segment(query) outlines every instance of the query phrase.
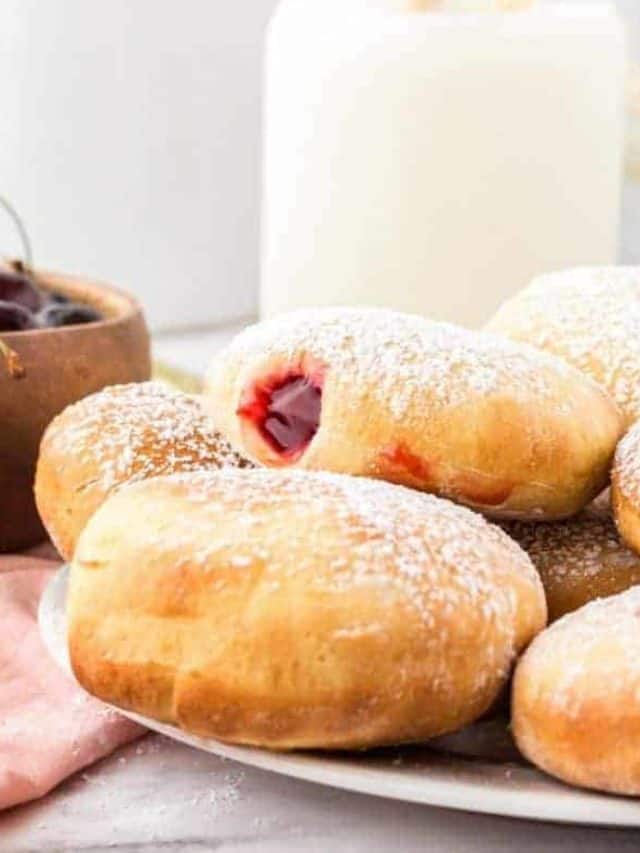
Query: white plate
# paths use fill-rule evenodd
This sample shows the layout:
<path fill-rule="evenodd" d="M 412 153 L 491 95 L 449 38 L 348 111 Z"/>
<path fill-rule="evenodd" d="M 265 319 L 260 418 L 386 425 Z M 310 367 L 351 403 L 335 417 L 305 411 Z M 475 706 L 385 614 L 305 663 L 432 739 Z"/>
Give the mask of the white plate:
<path fill-rule="evenodd" d="M 362 754 L 312 753 L 280 754 L 252 748 L 231 746 L 214 740 L 193 737 L 178 729 L 123 710 L 125 716 L 172 739 L 252 766 L 290 776 L 343 789 L 384 797 L 448 808 L 528 819 L 595 825 L 640 827 L 640 800 L 601 795 L 570 788 L 540 773 L 520 759 L 510 740 L 505 724 L 498 721 L 489 721 L 422 747 L 380 750 Z M 44 642 L 58 664 L 70 673 L 66 642 L 65 604 L 69 568 L 63 568 L 49 583 L 40 602 L 39 621 Z"/>

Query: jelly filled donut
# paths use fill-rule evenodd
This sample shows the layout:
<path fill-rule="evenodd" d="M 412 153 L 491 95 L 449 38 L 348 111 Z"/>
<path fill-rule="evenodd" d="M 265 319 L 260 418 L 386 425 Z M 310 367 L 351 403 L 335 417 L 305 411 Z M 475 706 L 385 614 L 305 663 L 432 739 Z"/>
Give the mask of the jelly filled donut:
<path fill-rule="evenodd" d="M 582 513 L 568 521 L 538 524 L 520 521 L 503 523 L 503 529 L 516 540 L 528 554 L 539 573 L 545 590 L 550 621 L 554 621 L 595 599 L 614 595 L 640 583 L 640 557 L 624 545 L 620 538 L 609 509 L 606 513 L 594 504 Z"/>
<path fill-rule="evenodd" d="M 612 501 L 616 522 L 623 539 L 640 555 L 640 422 L 630 429 L 619 445 L 616 452 L 612 475 Z"/>
<path fill-rule="evenodd" d="M 604 386 L 619 406 L 628 425 L 640 418 L 640 267 L 616 267 L 612 268 L 581 268 L 545 275 L 534 280 L 531 285 L 502 306 L 486 327 L 488 331 L 536 346 L 562 358 Z"/>
<path fill-rule="evenodd" d="M 215 430 L 197 399 L 173 391 L 158 383 L 152 382 L 111 387 L 90 396 L 64 410 L 49 426 L 42 440 L 36 475 L 35 492 L 38 509 L 49 535 L 63 557 L 68 558 L 72 555 L 78 536 L 91 516 L 111 492 L 126 483 L 157 475 L 208 468 L 247 465 Z"/>
<path fill-rule="evenodd" d="M 423 318 L 376 309 L 334 308 L 296 312 L 244 330 L 213 362 L 209 370 L 206 400 L 219 429 L 241 453 L 266 466 L 294 466 L 379 478 L 454 499 L 495 516 L 539 519 L 568 517 L 580 510 L 606 486 L 611 458 L 621 430 L 620 414 L 603 390 L 562 361 L 528 347 Z"/>
<path fill-rule="evenodd" d="M 74 670 L 82 686 L 99 698 L 204 736 L 278 749 L 371 747 L 381 744 L 420 741 L 464 726 L 488 709 L 506 681 L 516 654 L 546 625 L 546 607 L 541 583 L 528 557 L 508 536 L 476 514 L 438 498 L 377 481 L 318 472 L 229 469 L 157 478 L 120 489 L 93 517 L 80 538 L 72 565 L 69 605 L 69 649 Z"/>
<path fill-rule="evenodd" d="M 619 794 L 640 795 L 640 616 L 640 586 L 619 595 L 591 603 L 562 619 L 535 639 L 517 667 L 513 684 L 512 727 L 518 747 L 526 757 L 540 768 L 570 784 Z"/>

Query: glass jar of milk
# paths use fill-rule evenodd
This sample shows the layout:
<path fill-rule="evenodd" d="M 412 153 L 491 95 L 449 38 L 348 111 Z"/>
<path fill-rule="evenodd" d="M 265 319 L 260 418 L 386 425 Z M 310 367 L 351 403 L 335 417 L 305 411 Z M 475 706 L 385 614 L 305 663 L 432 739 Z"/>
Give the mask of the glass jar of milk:
<path fill-rule="evenodd" d="M 266 68 L 263 246 L 261 309 L 264 316 L 307 305 L 346 304 L 382 305 L 474 326 L 480 325 L 504 299 L 544 271 L 580 264 L 608 264 L 617 259 L 624 133 L 624 30 L 609 3 L 540 3 L 512 11 L 446 11 L 455 0 L 281 0 L 268 32 Z M 483 4 L 494 7 L 506 0 L 459 0 L 460 8 Z"/>

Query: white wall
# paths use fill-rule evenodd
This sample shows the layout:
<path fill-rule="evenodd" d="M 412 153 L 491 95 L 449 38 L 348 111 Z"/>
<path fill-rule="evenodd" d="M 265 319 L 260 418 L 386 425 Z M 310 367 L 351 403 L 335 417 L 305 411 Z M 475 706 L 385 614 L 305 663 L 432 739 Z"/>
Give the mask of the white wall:
<path fill-rule="evenodd" d="M 112 0 L 3 0 L 0 18 L 0 102 L 2 106 L 2 131 L 0 135 L 0 192 L 10 197 L 27 220 L 39 264 L 120 282 L 140 293 L 156 326 L 177 326 L 248 314 L 254 310 L 257 288 L 261 40 L 274 0 Z M 0 222 L 0 252 L 16 248 L 5 221 Z"/>
<path fill-rule="evenodd" d="M 255 309 L 258 277 L 260 80 L 262 33 L 276 0 L 3 0 L 0 15 L 0 102 L 3 106 L 0 139 L 0 192 L 10 197 L 21 211 L 32 233 L 38 264 L 87 274 L 129 286 L 141 296 L 156 328 L 200 324 L 248 314 Z M 637 200 L 629 203 L 626 245 L 639 262 Z M 0 252 L 14 252 L 16 245 L 8 226 L 0 217 Z M 637 0 L 620 0 L 621 8 L 640 19 Z"/>

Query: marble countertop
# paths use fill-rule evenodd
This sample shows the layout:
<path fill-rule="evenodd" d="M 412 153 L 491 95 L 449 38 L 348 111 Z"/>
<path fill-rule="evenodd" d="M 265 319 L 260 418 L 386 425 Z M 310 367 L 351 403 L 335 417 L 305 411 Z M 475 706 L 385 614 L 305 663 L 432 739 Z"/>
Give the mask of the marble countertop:
<path fill-rule="evenodd" d="M 344 792 L 267 773 L 182 746 L 157 735 L 149 735 L 74 777 L 44 799 L 0 814 L 0 853 L 61 853 L 67 851 L 135 853 L 216 851 L 222 853 L 385 853 L 389 851 L 516 851 L 561 850 L 565 853 L 600 853 L 604 850 L 639 850 L 640 831 L 608 830 L 542 824 L 454 812 Z M 211 353 L 234 333 L 231 328 L 163 337 L 156 342 L 156 355 L 195 372 L 202 371 Z"/>
<path fill-rule="evenodd" d="M 0 852 L 9 853 L 61 853 L 65 851 L 136 853 L 215 851 L 221 853 L 373 853 L 427 851 L 518 851 L 561 850 L 565 853 L 601 853 L 605 850 L 638 850 L 640 832 L 563 827 L 453 812 L 352 794 L 259 771 L 184 747 L 153 734 L 123 749 L 110 758 L 72 778 L 44 800 L 6 812 L 0 818 Z"/>

